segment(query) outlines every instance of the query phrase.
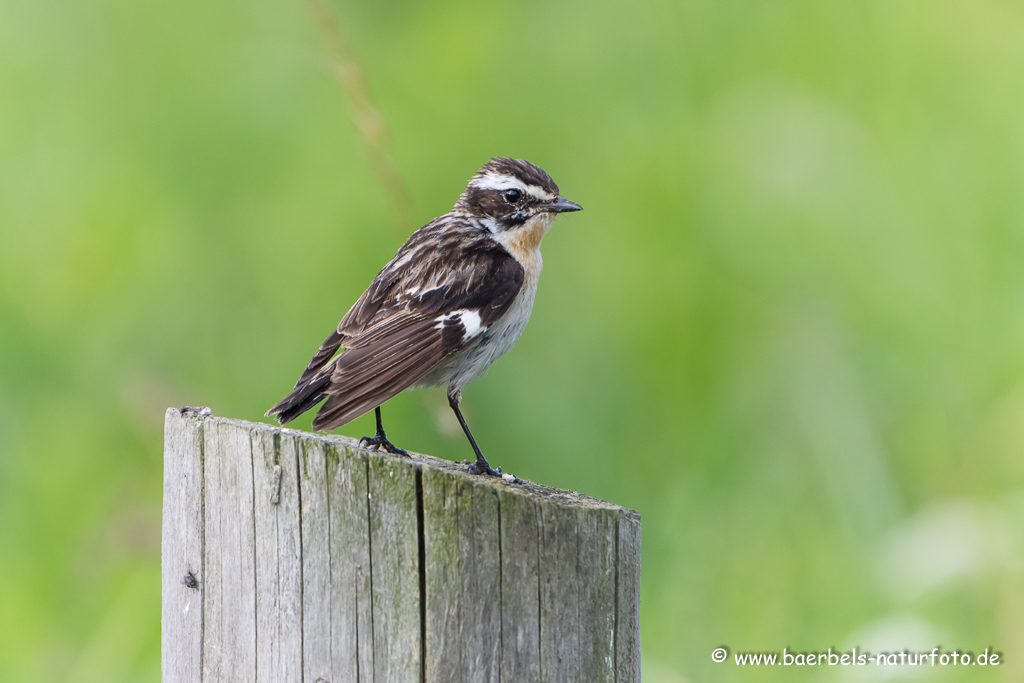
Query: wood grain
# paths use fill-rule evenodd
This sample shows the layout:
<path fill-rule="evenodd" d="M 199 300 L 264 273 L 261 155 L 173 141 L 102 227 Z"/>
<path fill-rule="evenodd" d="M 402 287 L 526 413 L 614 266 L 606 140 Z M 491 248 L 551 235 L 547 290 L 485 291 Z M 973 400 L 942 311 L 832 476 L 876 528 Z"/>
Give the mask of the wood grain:
<path fill-rule="evenodd" d="M 206 420 L 204 427 L 204 566 L 205 576 L 203 596 L 204 630 L 202 680 L 206 682 L 252 680 L 256 679 L 256 652 L 255 528 L 253 490 L 253 463 L 251 441 L 252 427 L 227 421 Z"/>
<path fill-rule="evenodd" d="M 444 471 L 426 469 L 422 475 L 425 561 L 426 609 L 426 679 L 430 681 L 499 681 L 499 662 L 501 639 L 501 585 L 498 495 L 490 486 L 474 484 L 466 478 Z"/>
<path fill-rule="evenodd" d="M 302 557 L 298 481 L 299 472 L 294 440 L 285 438 L 270 427 L 253 429 L 252 441 L 255 519 L 255 580 L 258 587 L 256 594 L 257 681 L 269 683 L 302 680 Z"/>
<path fill-rule="evenodd" d="M 540 682 L 540 571 L 539 566 L 540 544 L 540 505 L 534 498 L 505 490 L 499 493 L 501 532 L 501 591 L 502 625 L 501 664 L 501 680 L 534 683 Z"/>
<path fill-rule="evenodd" d="M 203 496 L 203 421 L 176 409 L 168 409 L 165 419 L 164 470 L 161 561 L 162 565 L 161 666 L 163 683 L 183 683 L 200 680 L 203 627 L 202 597 L 205 587 L 202 546 L 203 526 L 202 512 Z M 189 587 L 182 583 L 187 574 L 195 579 L 195 587 Z"/>
<path fill-rule="evenodd" d="M 164 681 L 306 681 L 311 683 L 432 681 L 636 683 L 640 681 L 639 598 L 640 564 L 640 518 L 635 512 L 588 497 L 535 484 L 468 475 L 464 466 L 416 453 L 407 459 L 362 449 L 355 440 L 214 417 L 206 409 L 170 410 L 166 416 L 162 585 L 162 672 Z M 194 588 L 181 584 L 188 571 L 196 578 Z"/>
<path fill-rule="evenodd" d="M 369 523 L 372 611 L 374 680 L 399 683 L 420 681 L 421 677 L 421 630 L 420 573 L 418 522 L 417 469 L 403 458 L 374 454 L 369 459 L 368 475 Z"/>

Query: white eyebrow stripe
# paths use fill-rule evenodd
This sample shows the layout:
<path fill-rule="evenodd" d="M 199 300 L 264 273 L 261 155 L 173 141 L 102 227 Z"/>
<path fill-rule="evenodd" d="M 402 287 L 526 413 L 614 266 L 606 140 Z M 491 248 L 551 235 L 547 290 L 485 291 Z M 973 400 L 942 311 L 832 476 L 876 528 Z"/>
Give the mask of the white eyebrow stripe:
<path fill-rule="evenodd" d="M 487 190 L 519 189 L 523 191 L 527 191 L 525 184 L 521 181 L 513 176 L 505 174 L 497 174 L 489 171 L 484 174 L 473 179 L 471 185 L 480 189 Z"/>
<path fill-rule="evenodd" d="M 529 194 L 538 199 L 544 201 L 552 201 L 556 196 L 534 185 L 527 185 L 525 189 Z"/>
<path fill-rule="evenodd" d="M 473 179 L 471 186 L 484 190 L 495 190 L 518 189 L 540 200 L 549 201 L 555 199 L 554 195 L 535 185 L 527 185 L 517 178 L 507 174 L 499 174 L 489 171 Z"/>

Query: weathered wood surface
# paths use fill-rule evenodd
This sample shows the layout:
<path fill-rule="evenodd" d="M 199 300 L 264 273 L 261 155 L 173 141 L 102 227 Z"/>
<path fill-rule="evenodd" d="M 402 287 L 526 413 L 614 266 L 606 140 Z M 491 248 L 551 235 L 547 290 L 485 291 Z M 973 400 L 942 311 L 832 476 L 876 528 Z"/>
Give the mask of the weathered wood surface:
<path fill-rule="evenodd" d="M 639 682 L 640 519 L 636 512 L 577 494 L 522 481 L 513 483 L 465 474 L 464 466 L 424 455 L 401 458 L 362 449 L 354 439 L 314 434 L 211 416 L 207 409 L 169 409 L 166 419 L 162 578 L 162 670 L 165 683 L 204 681 L 345 682 Z"/>

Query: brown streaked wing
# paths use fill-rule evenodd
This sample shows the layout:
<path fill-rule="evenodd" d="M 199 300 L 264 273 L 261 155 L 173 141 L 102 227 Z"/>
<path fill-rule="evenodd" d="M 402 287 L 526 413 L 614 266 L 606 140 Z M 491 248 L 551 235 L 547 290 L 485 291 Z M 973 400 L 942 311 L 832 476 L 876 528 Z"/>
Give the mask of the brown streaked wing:
<path fill-rule="evenodd" d="M 337 330 L 341 334 L 348 336 L 357 336 L 378 314 L 381 307 L 389 297 L 391 290 L 399 280 L 398 276 L 390 271 L 390 262 L 375 278 L 371 284 L 340 321 Z M 399 255 L 403 253 L 401 249 Z"/>
<path fill-rule="evenodd" d="M 310 381 L 338 351 L 342 346 L 349 348 L 354 337 L 361 337 L 366 328 L 378 315 L 382 306 L 389 297 L 390 291 L 399 279 L 391 270 L 389 264 L 375 278 L 371 284 L 351 307 L 311 360 L 295 385 L 295 390 Z M 401 249 L 395 259 L 403 253 Z"/>
<path fill-rule="evenodd" d="M 390 264 L 385 267 L 340 323 L 336 334 L 345 350 L 335 361 L 328 386 L 317 389 L 327 399 L 313 422 L 314 429 L 331 430 L 378 406 L 419 381 L 464 345 L 465 331 L 460 319 L 441 321 L 454 311 L 469 310 L 479 313 L 481 325 L 487 327 L 504 314 L 520 290 L 524 279 L 523 267 L 499 245 L 488 239 L 463 235 L 457 238 L 449 234 L 438 240 L 411 239 Z M 415 258 L 409 266 L 395 267 L 410 244 L 417 244 Z M 426 286 L 430 291 L 421 296 L 412 296 L 407 293 Z M 330 357 L 324 352 L 318 353 L 323 371 Z M 318 375 L 315 369 L 308 376 L 312 380 Z"/>
<path fill-rule="evenodd" d="M 370 285 L 340 321 L 337 329 L 339 333 L 352 337 L 359 336 L 365 328 L 381 317 L 388 317 L 395 302 L 395 295 L 408 285 L 409 280 L 415 280 L 422 275 L 422 262 L 435 260 L 442 254 L 429 246 L 445 243 L 441 238 L 444 233 L 442 228 L 450 222 L 448 214 L 433 220 L 413 233 L 399 249 L 389 263 L 384 266 Z"/>
<path fill-rule="evenodd" d="M 334 330 L 322 344 L 303 372 L 299 379 L 296 383 L 293 391 L 298 389 L 309 382 L 335 354 L 345 341 L 346 335 L 342 334 Z"/>
<path fill-rule="evenodd" d="M 401 325 L 393 334 L 382 336 L 372 343 L 348 350 L 339 357 L 328 389 L 324 393 L 329 397 L 313 421 L 313 429 L 329 431 L 380 405 L 423 378 L 457 348 L 462 335 L 446 334 L 446 330 L 438 329 L 436 320 L 421 318 L 417 322 Z"/>

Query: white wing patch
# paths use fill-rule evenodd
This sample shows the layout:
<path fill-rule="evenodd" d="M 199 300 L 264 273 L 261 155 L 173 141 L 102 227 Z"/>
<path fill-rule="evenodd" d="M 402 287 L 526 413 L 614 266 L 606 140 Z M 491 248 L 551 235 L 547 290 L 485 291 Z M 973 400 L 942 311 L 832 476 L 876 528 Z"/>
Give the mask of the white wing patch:
<path fill-rule="evenodd" d="M 489 171 L 473 179 L 470 184 L 474 187 L 485 190 L 495 190 L 518 189 L 540 200 L 551 201 L 556 196 L 537 186 L 526 184 L 514 176 L 507 174 L 496 173 Z"/>
<path fill-rule="evenodd" d="M 474 338 L 487 329 L 482 323 L 481 317 L 478 311 L 467 309 L 461 309 L 439 317 L 435 319 L 437 323 L 434 328 L 439 329 L 443 328 L 446 322 L 451 323 L 456 322 L 461 323 L 465 331 L 463 341 Z"/>
<path fill-rule="evenodd" d="M 478 311 L 476 311 L 466 309 L 461 312 L 461 321 L 466 330 L 466 338 L 470 339 L 482 332 L 484 328 L 481 325 L 481 317 Z"/>

